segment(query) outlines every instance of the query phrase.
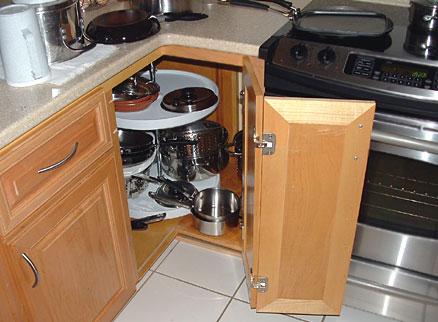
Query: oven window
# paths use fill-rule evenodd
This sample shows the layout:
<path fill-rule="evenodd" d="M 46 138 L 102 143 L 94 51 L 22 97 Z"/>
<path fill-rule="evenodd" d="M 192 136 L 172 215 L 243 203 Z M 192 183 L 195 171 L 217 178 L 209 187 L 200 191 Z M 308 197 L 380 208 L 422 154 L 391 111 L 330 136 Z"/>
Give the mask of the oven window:
<path fill-rule="evenodd" d="M 359 217 L 359 222 L 382 228 L 404 233 L 431 238 L 438 239 L 438 166 L 419 161 L 370 150 L 362 200 Z"/>

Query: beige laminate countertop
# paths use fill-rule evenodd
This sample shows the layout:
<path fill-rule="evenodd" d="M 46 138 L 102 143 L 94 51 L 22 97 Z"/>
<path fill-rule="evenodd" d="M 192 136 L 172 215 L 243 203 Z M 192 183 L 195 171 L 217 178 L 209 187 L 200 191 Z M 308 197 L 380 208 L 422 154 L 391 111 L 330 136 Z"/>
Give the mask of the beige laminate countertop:
<path fill-rule="evenodd" d="M 166 45 L 178 45 L 215 50 L 246 55 L 258 56 L 258 47 L 283 25 L 287 22 L 287 18 L 277 13 L 257 9 L 225 5 L 220 5 L 214 0 L 204 0 L 204 12 L 210 16 L 206 19 L 194 22 L 161 22 L 161 31 L 156 35 L 144 40 L 132 43 L 117 45 L 117 50 L 108 57 L 99 61 L 84 72 L 61 86 L 57 86 L 49 83 L 20 88 L 8 86 L 4 80 L 0 78 L 0 148 L 2 148 L 61 109 L 156 49 Z M 94 16 L 109 11 L 119 9 L 120 3 L 115 0 L 111 0 L 108 4 L 100 9 L 85 14 L 86 23 Z M 296 7 L 304 8 L 311 0 L 297 0 L 293 2 Z M 0 6 L 7 4 L 11 0 L 0 0 Z M 382 2 L 387 0 L 373 0 Z"/>

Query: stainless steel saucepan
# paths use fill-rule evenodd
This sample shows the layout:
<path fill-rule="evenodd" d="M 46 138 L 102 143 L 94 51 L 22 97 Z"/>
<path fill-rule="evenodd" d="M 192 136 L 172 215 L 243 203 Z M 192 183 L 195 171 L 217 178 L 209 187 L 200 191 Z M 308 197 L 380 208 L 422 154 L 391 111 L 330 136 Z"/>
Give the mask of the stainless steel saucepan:
<path fill-rule="evenodd" d="M 229 229 L 229 228 L 237 226 L 239 221 L 240 205 L 240 198 L 233 192 L 229 190 L 220 188 L 208 188 L 210 189 L 205 189 L 196 194 L 190 203 L 182 202 L 160 196 L 152 192 L 149 192 L 149 196 L 158 202 L 170 204 L 189 209 L 194 217 L 195 225 L 199 230 L 200 232 L 208 235 L 217 236 L 225 234 Z"/>

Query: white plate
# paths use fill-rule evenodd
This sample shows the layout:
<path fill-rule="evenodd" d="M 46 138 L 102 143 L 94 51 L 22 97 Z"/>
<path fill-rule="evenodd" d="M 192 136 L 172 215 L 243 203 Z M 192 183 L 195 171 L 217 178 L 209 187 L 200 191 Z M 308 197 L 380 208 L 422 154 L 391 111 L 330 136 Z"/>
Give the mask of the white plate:
<path fill-rule="evenodd" d="M 156 80 L 160 87 L 160 92 L 158 98 L 147 108 L 141 111 L 135 112 L 116 112 L 117 126 L 120 128 L 138 130 L 153 130 L 171 128 L 188 124 L 204 118 L 214 112 L 218 105 L 219 101 L 212 106 L 204 110 L 187 113 L 177 113 L 164 110 L 161 106 L 161 101 L 166 94 L 177 89 L 188 87 L 203 87 L 211 89 L 219 98 L 219 91 L 217 86 L 213 81 L 206 77 L 194 73 L 176 70 L 158 70 L 156 74 Z"/>

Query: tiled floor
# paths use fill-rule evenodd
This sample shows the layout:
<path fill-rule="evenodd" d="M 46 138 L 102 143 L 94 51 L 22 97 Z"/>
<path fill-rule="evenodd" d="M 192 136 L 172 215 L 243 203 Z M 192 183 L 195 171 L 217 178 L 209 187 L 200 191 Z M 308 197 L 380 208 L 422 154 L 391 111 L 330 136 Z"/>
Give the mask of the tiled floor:
<path fill-rule="evenodd" d="M 307 321 L 312 322 L 394 322 L 394 320 L 352 308 L 344 306 L 340 317 L 335 317 L 271 314 L 257 313 L 249 307 L 242 262 L 239 257 L 210 250 L 179 241 L 173 241 L 171 244 L 138 284 L 136 293 L 127 305 L 116 318 L 113 322 L 132 322 L 141 321 L 168 322 L 172 321 L 179 322 L 254 322 L 278 322 L 282 321 L 291 322 Z"/>

